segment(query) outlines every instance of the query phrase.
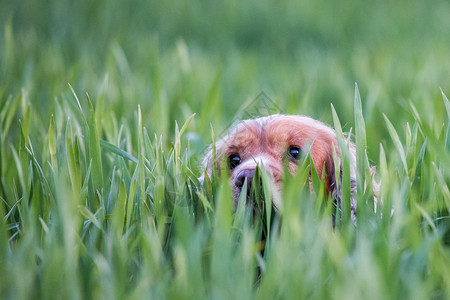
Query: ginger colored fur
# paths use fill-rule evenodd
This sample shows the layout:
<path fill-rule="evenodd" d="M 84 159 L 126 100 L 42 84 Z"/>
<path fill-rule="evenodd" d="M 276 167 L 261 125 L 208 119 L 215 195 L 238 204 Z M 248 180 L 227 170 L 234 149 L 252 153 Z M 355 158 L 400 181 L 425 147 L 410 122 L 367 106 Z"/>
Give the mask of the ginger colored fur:
<path fill-rule="evenodd" d="M 337 165 L 341 166 L 339 150 L 334 130 L 322 123 L 306 116 L 288 115 L 272 115 L 243 121 L 231 129 L 227 135 L 216 143 L 216 150 L 217 164 L 221 161 L 236 156 L 240 159 L 239 163 L 230 170 L 231 174 L 230 183 L 233 189 L 235 201 L 238 201 L 241 190 L 242 180 L 237 179 L 245 175 L 250 183 L 253 178 L 251 174 L 258 164 L 262 164 L 271 177 L 280 196 L 273 198 L 274 207 L 281 206 L 281 191 L 283 175 L 283 167 L 287 161 L 289 173 L 294 174 L 297 169 L 299 160 L 289 158 L 288 151 L 293 147 L 301 150 L 308 148 L 318 174 L 322 179 L 322 171 L 326 171 L 324 175 L 327 191 L 332 194 L 336 201 L 340 206 L 340 193 L 337 189 L 336 180 L 342 180 L 341 175 L 336 179 L 335 165 L 333 157 L 333 146 L 339 160 Z M 350 143 L 351 177 L 351 213 L 353 222 L 356 223 L 356 203 L 354 196 L 356 190 L 355 171 L 355 146 Z M 213 161 L 212 149 L 210 149 L 203 161 L 205 172 L 200 179 L 202 180 L 205 175 L 211 176 Z"/>

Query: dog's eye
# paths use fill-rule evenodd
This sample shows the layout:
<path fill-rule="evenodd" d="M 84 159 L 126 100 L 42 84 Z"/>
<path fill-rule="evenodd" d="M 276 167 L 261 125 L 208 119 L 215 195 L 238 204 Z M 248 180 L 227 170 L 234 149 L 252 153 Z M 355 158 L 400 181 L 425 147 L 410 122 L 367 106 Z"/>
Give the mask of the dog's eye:
<path fill-rule="evenodd" d="M 294 146 L 290 146 L 288 152 L 290 158 L 294 160 L 298 160 L 300 157 L 301 153 L 301 149 L 298 147 Z"/>
<path fill-rule="evenodd" d="M 233 154 L 229 156 L 229 158 L 230 168 L 233 169 L 238 165 L 240 164 L 241 160 L 241 159 L 238 154 Z"/>

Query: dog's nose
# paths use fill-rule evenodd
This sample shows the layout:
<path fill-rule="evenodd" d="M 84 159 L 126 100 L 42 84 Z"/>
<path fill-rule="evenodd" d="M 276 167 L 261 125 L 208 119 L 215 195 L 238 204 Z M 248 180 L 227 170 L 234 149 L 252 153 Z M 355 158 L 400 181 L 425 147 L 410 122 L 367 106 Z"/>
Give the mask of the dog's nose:
<path fill-rule="evenodd" d="M 254 177 L 255 171 L 255 169 L 244 169 L 236 176 L 234 182 L 235 186 L 242 190 L 242 188 L 246 179 L 247 179 L 247 195 L 249 195 L 251 190 L 252 182 Z"/>

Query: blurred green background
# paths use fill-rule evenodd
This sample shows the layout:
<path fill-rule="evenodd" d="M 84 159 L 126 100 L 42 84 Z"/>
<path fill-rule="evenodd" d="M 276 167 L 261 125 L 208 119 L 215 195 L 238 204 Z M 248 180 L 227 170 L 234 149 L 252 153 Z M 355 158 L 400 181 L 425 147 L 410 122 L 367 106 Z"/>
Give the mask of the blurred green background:
<path fill-rule="evenodd" d="M 450 104 L 441 91 L 450 96 L 450 1 L 359 1 L 236 1 L 210 1 L 0 0 L 0 299 L 83 299 L 96 298 L 249 299 L 448 299 L 450 294 L 450 193 L 448 187 L 450 180 Z M 368 161 L 358 161 L 358 225 L 356 229 L 345 212 L 332 231 L 332 203 L 307 163 L 301 164 L 300 179 L 287 177 L 283 189 L 285 210 L 262 221 L 274 225 L 262 255 L 261 226 L 244 216 L 244 206 L 233 211 L 226 177 L 199 184 L 200 168 L 196 160 L 211 141 L 211 126 L 218 136 L 249 103 L 265 101 L 264 94 L 284 113 L 308 115 L 332 125 L 331 102 L 334 106 L 344 131 L 357 132 L 357 154 L 364 159 L 364 136 L 367 142 Z M 373 214 L 371 189 L 360 191 L 370 175 L 370 165 L 376 165 L 384 204 Z M 362 98 L 362 110 L 354 114 L 355 82 Z M 308 188 L 309 176 L 314 178 L 313 190 Z M 194 112 L 195 116 L 187 127 L 182 127 Z M 343 177 L 351 171 L 344 164 Z M 87 92 L 94 105 L 86 99 Z"/>
<path fill-rule="evenodd" d="M 387 134 L 381 116 L 382 112 L 392 119 L 394 125 L 404 127 L 411 117 L 408 101 L 412 101 L 425 119 L 432 116 L 443 123 L 444 110 L 439 87 L 449 94 L 450 1 L 243 1 L 79 1 L 50 0 L 46 1 L 0 1 L 1 34 L 0 43 L 0 99 L 19 94 L 23 88 L 46 124 L 50 113 L 54 112 L 54 98 L 70 93 L 67 82 L 80 94 L 87 92 L 94 97 L 107 73 L 109 81 L 105 104 L 127 124 L 140 103 L 146 125 L 152 133 L 172 134 L 175 120 L 185 120 L 192 112 L 197 114 L 191 129 L 201 135 L 203 145 L 210 142 L 210 121 L 218 132 L 226 126 L 245 101 L 249 101 L 263 91 L 286 113 L 309 115 L 331 125 L 330 103 L 334 104 L 346 131 L 353 126 L 352 107 L 355 81 L 359 84 L 368 134 L 369 157 L 376 157 L 379 144 Z"/>

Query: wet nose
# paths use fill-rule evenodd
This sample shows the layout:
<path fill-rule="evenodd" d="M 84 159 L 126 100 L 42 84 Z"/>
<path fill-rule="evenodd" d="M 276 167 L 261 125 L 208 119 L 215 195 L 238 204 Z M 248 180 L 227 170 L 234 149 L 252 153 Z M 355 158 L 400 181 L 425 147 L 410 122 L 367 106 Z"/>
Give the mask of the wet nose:
<path fill-rule="evenodd" d="M 255 169 L 244 169 L 236 176 L 234 182 L 235 186 L 239 188 L 241 191 L 245 181 L 246 179 L 247 181 L 247 195 L 249 195 L 251 190 L 252 182 L 254 177 L 255 171 Z"/>

